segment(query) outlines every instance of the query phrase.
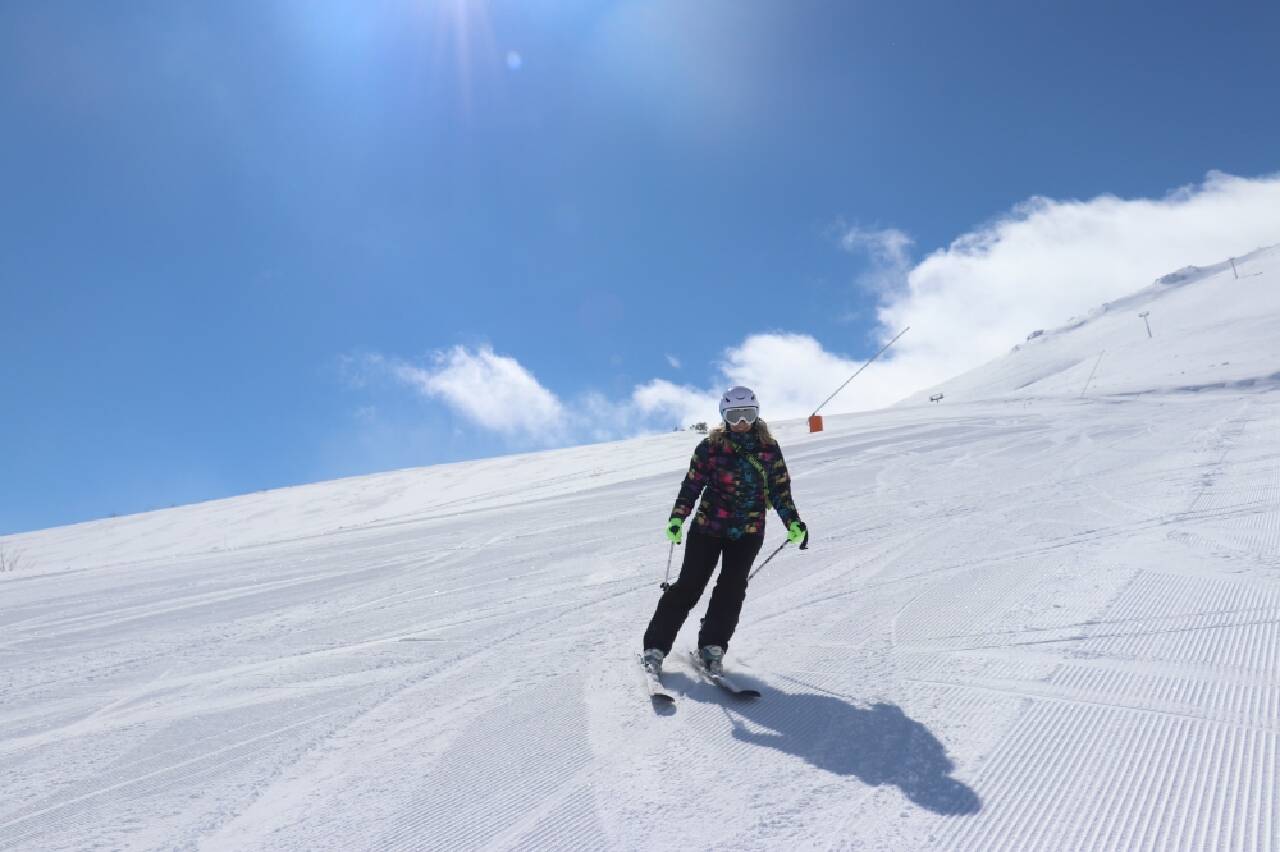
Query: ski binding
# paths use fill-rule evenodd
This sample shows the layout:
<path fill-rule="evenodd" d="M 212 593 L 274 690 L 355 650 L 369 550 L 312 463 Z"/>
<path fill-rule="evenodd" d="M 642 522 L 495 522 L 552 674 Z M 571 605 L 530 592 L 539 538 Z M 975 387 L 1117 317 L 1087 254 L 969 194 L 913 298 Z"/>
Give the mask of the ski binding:
<path fill-rule="evenodd" d="M 712 673 L 704 666 L 696 650 L 690 650 L 690 656 L 693 667 L 701 677 L 738 697 L 745 698 L 758 698 L 762 695 L 759 690 L 742 686 L 736 683 L 728 675 Z"/>

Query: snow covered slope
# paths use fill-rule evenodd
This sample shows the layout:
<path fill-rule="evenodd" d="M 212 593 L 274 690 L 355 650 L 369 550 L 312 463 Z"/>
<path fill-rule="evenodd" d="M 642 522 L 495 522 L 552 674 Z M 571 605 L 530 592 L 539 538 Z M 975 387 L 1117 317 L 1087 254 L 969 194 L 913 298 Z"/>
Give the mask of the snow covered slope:
<path fill-rule="evenodd" d="M 1275 360 L 1276 342 L 1280 337 L 1280 290 L 1275 277 L 1280 265 L 1280 246 L 1273 246 L 1234 260 L 1205 268 L 1189 267 L 1164 277 L 1137 293 L 1106 305 L 1055 330 L 1027 330 L 1034 335 L 1005 357 L 908 399 L 905 404 L 923 403 L 938 392 L 949 402 L 1008 397 L 1103 395 L 1280 384 L 1280 365 Z"/>
<path fill-rule="evenodd" d="M 828 431 L 810 436 L 799 423 L 778 424 L 799 508 L 815 535 L 810 551 L 785 550 L 753 581 L 728 664 L 765 694 L 757 703 L 737 703 L 674 661 L 667 681 L 681 697 L 672 713 L 653 709 L 632 664 L 669 553 L 660 533 L 695 438 L 687 434 L 352 479 L 0 539 L 22 567 L 0 577 L 0 849 L 974 849 L 1280 849 L 1280 428 L 1280 309 L 1274 252 L 1250 257 L 1238 281 L 1220 270 L 1154 289 L 945 386 L 945 402 L 828 419 Z M 1107 349 L 1085 396 L 1086 367 Z M 1151 341 L 1135 310 L 1151 310 Z M 765 552 L 782 540 L 774 518 Z M 697 611 L 676 647 L 691 643 Z"/>

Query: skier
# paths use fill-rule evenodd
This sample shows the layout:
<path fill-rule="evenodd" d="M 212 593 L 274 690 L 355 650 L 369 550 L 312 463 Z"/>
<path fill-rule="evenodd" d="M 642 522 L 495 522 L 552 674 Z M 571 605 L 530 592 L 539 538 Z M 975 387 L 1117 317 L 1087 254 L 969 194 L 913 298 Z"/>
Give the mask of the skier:
<path fill-rule="evenodd" d="M 751 566 L 763 543 L 766 511 L 770 502 L 788 529 L 788 539 L 806 550 L 809 535 L 792 501 L 789 475 L 779 446 L 759 414 L 759 405 L 752 389 L 736 385 L 725 392 L 718 406 L 723 422 L 697 445 L 665 530 L 668 539 L 677 544 L 682 541 L 683 525 L 701 494 L 679 576 L 663 593 L 644 636 L 642 660 L 646 669 L 657 676 L 685 619 L 702 594 L 722 554 L 724 560 L 698 636 L 699 660 L 712 674 L 721 675 L 723 656 L 739 619 Z"/>

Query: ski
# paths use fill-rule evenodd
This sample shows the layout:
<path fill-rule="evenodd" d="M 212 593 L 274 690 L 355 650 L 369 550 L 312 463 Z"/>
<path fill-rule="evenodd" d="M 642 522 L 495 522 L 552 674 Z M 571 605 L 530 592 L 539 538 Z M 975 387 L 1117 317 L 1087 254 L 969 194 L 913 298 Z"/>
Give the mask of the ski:
<path fill-rule="evenodd" d="M 701 677 L 738 697 L 745 698 L 757 698 L 761 697 L 760 691 L 753 688 L 744 687 L 735 683 L 729 676 L 722 674 L 717 675 L 709 671 L 702 663 L 697 651 L 690 651 L 691 662 L 695 670 Z"/>
<path fill-rule="evenodd" d="M 642 659 L 640 665 L 647 687 L 649 696 L 655 703 L 666 704 L 674 704 L 676 699 L 674 695 L 665 688 L 658 675 L 645 666 Z"/>

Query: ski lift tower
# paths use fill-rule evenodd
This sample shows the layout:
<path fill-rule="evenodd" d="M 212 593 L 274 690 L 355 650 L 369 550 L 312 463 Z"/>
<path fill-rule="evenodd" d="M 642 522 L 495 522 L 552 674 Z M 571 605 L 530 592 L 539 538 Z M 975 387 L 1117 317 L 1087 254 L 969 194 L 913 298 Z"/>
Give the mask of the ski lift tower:
<path fill-rule="evenodd" d="M 1144 324 L 1145 324 L 1149 339 L 1153 336 L 1152 335 L 1148 319 L 1149 315 L 1149 311 L 1146 311 L 1139 313 L 1139 316 L 1144 319 Z"/>

